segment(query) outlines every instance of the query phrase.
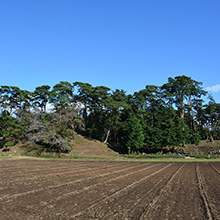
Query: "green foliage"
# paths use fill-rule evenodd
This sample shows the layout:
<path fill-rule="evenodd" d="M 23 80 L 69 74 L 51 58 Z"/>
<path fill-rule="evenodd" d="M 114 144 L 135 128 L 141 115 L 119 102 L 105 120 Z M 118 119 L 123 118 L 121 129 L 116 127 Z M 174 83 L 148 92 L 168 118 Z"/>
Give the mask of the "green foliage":
<path fill-rule="evenodd" d="M 65 107 L 70 106 L 71 101 L 73 98 L 73 85 L 67 82 L 61 81 L 61 82 L 57 84 L 54 86 L 52 91 L 50 95 L 50 103 L 52 103 L 55 108 L 55 110 L 61 112 Z"/>
<path fill-rule="evenodd" d="M 199 133 L 195 133 L 191 135 L 190 139 L 190 143 L 193 144 L 199 145 L 199 144 L 201 140 L 201 135 L 200 137 Z"/>
<path fill-rule="evenodd" d="M 212 97 L 207 105 L 203 105 L 202 96 L 206 94 L 202 87 L 202 83 L 183 75 L 172 78 L 168 78 L 168 82 L 161 86 L 148 85 L 143 89 L 131 95 L 127 95 L 125 91 L 117 89 L 112 92 L 110 88 L 103 86 L 93 86 L 87 83 L 77 82 L 71 83 L 62 81 L 52 87 L 52 91 L 49 85 L 38 86 L 33 93 L 20 89 L 15 86 L 0 86 L 0 127 L 1 147 L 7 143 L 15 143 L 20 139 L 27 139 L 39 146 L 39 152 L 43 151 L 66 152 L 71 150 L 69 142 L 75 138 L 75 131 L 84 135 L 101 141 L 121 150 L 121 152 L 134 151 L 140 152 L 149 149 L 157 150 L 166 147 L 183 146 L 188 143 L 197 144 L 203 139 L 220 139 L 220 104 L 216 104 Z M 54 111 L 47 112 L 47 106 L 49 102 Z"/>
<path fill-rule="evenodd" d="M 49 101 L 50 96 L 51 92 L 48 90 L 50 90 L 50 86 L 46 85 L 42 85 L 44 86 L 40 86 L 35 89 L 34 94 L 34 106 L 42 108 L 41 109 L 41 111 L 46 112 L 46 106 Z"/>
<path fill-rule="evenodd" d="M 14 143 L 11 141 L 7 141 L 4 145 L 5 147 L 14 146 Z"/>
<path fill-rule="evenodd" d="M 144 138 L 143 129 L 139 119 L 134 115 L 136 114 L 130 114 L 125 123 L 122 129 L 123 131 L 123 143 L 126 147 L 127 148 L 129 153 L 140 150 L 143 147 L 144 143 Z"/>
<path fill-rule="evenodd" d="M 3 112 L 0 116 L 0 137 L 2 137 L 1 141 L 1 147 L 5 146 L 6 143 L 14 143 L 23 138 L 24 136 L 24 131 L 25 127 L 22 124 L 18 123 L 18 119 L 16 118 L 14 118 L 9 115 L 5 115 L 5 112 Z M 9 144 L 8 146 L 10 146 Z"/>

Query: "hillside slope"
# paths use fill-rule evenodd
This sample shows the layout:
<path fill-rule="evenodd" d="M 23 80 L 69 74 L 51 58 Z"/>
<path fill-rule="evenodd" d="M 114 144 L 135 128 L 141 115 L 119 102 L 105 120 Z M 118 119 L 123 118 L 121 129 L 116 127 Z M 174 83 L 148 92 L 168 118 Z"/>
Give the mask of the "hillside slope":
<path fill-rule="evenodd" d="M 93 139 L 89 139 L 82 136 L 78 134 L 77 133 L 75 137 L 76 139 L 71 143 L 72 147 L 72 150 L 67 154 L 64 155 L 72 157 L 72 156 L 85 157 L 101 157 L 106 158 L 111 157 L 118 157 L 119 155 L 118 153 L 110 149 L 107 145 L 102 143 L 99 141 Z M 28 153 L 29 154 L 35 154 L 40 146 L 30 144 L 29 142 L 23 141 L 18 142 L 15 146 L 5 147 L 0 149 L 0 153 L 2 152 L 6 152 L 8 156 L 9 155 L 12 154 L 12 155 L 16 154 L 21 155 Z"/>
<path fill-rule="evenodd" d="M 116 152 L 107 147 L 107 145 L 102 143 L 99 141 L 91 139 L 91 140 L 84 137 L 78 134 L 76 134 L 76 138 L 73 142 L 72 152 L 71 150 L 70 154 L 76 156 L 97 157 L 116 157 L 120 155 Z"/>

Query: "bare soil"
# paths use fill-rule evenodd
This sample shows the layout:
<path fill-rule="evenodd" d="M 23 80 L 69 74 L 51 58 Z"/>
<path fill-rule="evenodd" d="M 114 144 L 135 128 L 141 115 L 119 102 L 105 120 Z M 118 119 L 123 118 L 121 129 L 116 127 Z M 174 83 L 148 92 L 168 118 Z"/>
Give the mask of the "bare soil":
<path fill-rule="evenodd" d="M 175 219 L 187 219 L 209 220 L 220 219 L 220 162 L 135 162 L 91 161 L 53 160 L 31 160 L 21 159 L 19 160 L 0 160 L 0 219 L 5 220 L 10 219 L 73 219 L 80 220 L 101 219 L 112 220 Z"/>

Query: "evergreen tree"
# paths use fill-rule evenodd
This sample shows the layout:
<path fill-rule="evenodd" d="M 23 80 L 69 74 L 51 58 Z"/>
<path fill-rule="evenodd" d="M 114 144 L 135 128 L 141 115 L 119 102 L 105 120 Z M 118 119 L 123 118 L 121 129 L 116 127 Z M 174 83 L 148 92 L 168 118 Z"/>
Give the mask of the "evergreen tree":
<path fill-rule="evenodd" d="M 61 116 L 61 111 L 65 108 L 72 105 L 74 93 L 73 95 L 73 85 L 67 82 L 61 81 L 61 82 L 55 85 L 54 86 L 52 91 L 51 92 L 50 99 L 50 103 L 52 103 L 56 111 L 60 113 Z"/>
<path fill-rule="evenodd" d="M 129 116 L 125 122 L 125 123 L 122 129 L 123 131 L 123 143 L 126 147 L 128 151 L 129 154 L 140 150 L 144 145 L 144 138 L 143 129 L 140 121 L 136 116 L 134 113 L 130 113 Z"/>
<path fill-rule="evenodd" d="M 127 97 L 126 96 L 126 92 L 123 90 L 115 89 L 117 90 L 113 91 L 112 95 L 106 99 L 105 103 L 106 107 L 106 111 L 108 116 L 108 127 L 105 140 L 104 139 L 104 143 L 107 143 L 110 135 L 111 130 L 113 130 L 114 134 L 112 136 L 112 141 L 117 142 L 117 134 L 119 130 L 119 120 L 121 111 L 123 110 L 126 105 L 126 101 Z"/>
<path fill-rule="evenodd" d="M 37 87 L 36 88 L 34 92 L 34 104 L 36 107 L 40 107 L 42 112 L 46 113 L 46 107 L 49 102 L 50 96 L 50 86 L 46 85 L 41 86 Z"/>
<path fill-rule="evenodd" d="M 24 130 L 25 128 L 23 124 L 18 123 L 18 119 L 5 114 L 5 112 L 4 112 L 0 114 L 0 147 L 8 146 L 7 145 L 7 143 L 11 143 L 9 144 L 13 145 L 23 138 L 24 138 Z"/>

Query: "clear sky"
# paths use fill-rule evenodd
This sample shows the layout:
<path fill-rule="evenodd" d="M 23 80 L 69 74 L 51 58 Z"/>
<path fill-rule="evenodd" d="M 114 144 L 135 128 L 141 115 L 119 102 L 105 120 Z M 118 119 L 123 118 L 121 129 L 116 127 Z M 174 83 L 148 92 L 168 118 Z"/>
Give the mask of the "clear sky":
<path fill-rule="evenodd" d="M 128 94 L 142 89 L 147 85 L 161 85 L 167 82 L 168 77 L 174 77 L 180 75 L 186 75 L 198 81 L 203 82 L 203 88 L 208 89 L 218 103 L 220 102 L 220 0 L 215 0 L 0 0 L 0 85 L 14 85 L 32 92 L 38 86 L 47 84 L 51 86 L 62 81 L 74 82 L 80 81 L 89 83 L 95 86 L 101 85 L 109 87 L 113 90 L 117 88 L 126 90 Z"/>

